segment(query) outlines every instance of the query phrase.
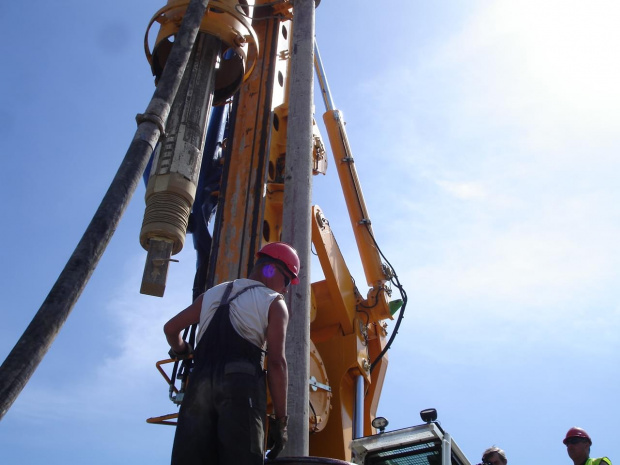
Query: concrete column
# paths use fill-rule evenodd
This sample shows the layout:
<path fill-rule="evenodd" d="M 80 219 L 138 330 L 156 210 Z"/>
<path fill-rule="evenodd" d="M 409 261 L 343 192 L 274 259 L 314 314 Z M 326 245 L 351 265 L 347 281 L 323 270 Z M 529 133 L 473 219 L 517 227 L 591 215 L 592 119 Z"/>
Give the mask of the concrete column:
<path fill-rule="evenodd" d="M 282 240 L 291 243 L 299 253 L 301 264 L 299 285 L 290 287 L 287 303 L 291 314 L 288 328 L 286 351 L 289 370 L 288 403 L 288 442 L 281 456 L 307 456 L 309 452 L 309 394 L 308 390 L 309 370 L 310 324 L 309 318 L 311 301 L 310 293 L 312 163 L 312 130 L 314 41 L 315 21 L 315 0 L 293 0 L 294 14 L 289 87 L 290 91 L 287 133 L 285 181 Z"/>

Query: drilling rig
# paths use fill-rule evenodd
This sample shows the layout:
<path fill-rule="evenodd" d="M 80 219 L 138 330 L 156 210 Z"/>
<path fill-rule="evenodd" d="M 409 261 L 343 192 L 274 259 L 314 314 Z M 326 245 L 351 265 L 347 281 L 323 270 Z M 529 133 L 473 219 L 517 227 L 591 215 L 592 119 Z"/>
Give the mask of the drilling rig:
<path fill-rule="evenodd" d="M 383 463 L 380 452 L 398 450 L 398 457 L 428 456 L 427 463 L 469 463 L 447 433 L 432 419 L 413 430 L 385 433 L 377 409 L 388 363 L 387 352 L 400 325 L 407 301 L 406 292 L 375 238 L 345 127 L 344 117 L 334 104 L 314 35 L 314 13 L 318 0 L 223 0 L 210 1 L 162 138 L 157 145 L 147 174 L 146 207 L 139 243 L 147 250 L 141 293 L 163 297 L 171 257 L 182 249 L 190 232 L 198 256 L 193 298 L 218 283 L 245 276 L 253 266 L 257 250 L 274 241 L 288 241 L 299 251 L 302 261 L 301 282 L 287 304 L 295 310 L 287 339 L 287 358 L 296 356 L 289 391 L 289 412 L 291 425 L 286 454 L 360 463 Z M 310 203 L 312 176 L 328 174 L 328 151 L 339 180 L 368 289 L 359 290 L 331 228 L 328 211 Z M 145 35 L 145 52 L 156 82 L 160 78 L 189 2 L 185 0 L 170 0 L 151 19 Z M 169 386 L 170 400 L 180 405 L 190 372 L 189 363 L 167 358 L 156 364 Z M 327 149 L 312 111 L 314 67 L 325 106 L 323 121 L 330 145 Z M 310 283 L 309 262 L 311 248 L 317 256 L 324 279 Z M 149 418 L 148 423 L 175 424 L 176 413 Z M 188 328 L 184 335 L 189 344 L 194 344 L 195 328 Z M 398 314 L 391 336 L 386 324 Z M 396 460 L 393 452 L 388 463 L 414 463 Z"/>

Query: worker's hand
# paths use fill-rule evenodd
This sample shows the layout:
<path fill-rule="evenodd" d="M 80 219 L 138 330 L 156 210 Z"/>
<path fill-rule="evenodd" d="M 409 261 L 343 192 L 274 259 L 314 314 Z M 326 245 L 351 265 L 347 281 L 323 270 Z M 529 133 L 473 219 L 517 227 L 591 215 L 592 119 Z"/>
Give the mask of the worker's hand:
<path fill-rule="evenodd" d="M 176 352 L 171 348 L 168 353 L 170 357 L 171 358 L 181 360 L 185 360 L 189 358 L 193 354 L 193 350 L 191 345 L 189 343 L 185 342 L 185 349 L 183 352 L 179 353 Z"/>
<path fill-rule="evenodd" d="M 267 442 L 267 448 L 271 451 L 267 454 L 267 458 L 271 460 L 275 459 L 283 449 L 288 439 L 287 432 L 288 417 L 285 416 L 279 419 L 269 417 L 269 428 Z"/>

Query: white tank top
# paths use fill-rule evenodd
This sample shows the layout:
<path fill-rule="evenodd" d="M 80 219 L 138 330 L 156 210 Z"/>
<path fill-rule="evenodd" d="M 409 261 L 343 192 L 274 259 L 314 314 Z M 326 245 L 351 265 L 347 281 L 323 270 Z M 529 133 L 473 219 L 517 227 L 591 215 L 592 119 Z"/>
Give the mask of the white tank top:
<path fill-rule="evenodd" d="M 256 281 L 248 279 L 236 279 L 228 299 L 233 297 L 246 288 L 253 285 L 261 285 L 244 292 L 230 303 L 230 320 L 233 327 L 238 334 L 258 348 L 265 349 L 269 307 L 273 301 L 282 295 Z M 200 341 L 219 305 L 226 288 L 229 283 L 225 282 L 210 289 L 203 294 L 203 298 L 196 344 Z"/>

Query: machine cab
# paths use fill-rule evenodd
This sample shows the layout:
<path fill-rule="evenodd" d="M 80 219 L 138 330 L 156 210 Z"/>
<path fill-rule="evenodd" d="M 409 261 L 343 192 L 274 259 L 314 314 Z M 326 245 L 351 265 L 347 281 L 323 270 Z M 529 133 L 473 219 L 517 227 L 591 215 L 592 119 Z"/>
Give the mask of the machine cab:
<path fill-rule="evenodd" d="M 388 432 L 382 432 L 378 434 L 353 440 L 351 444 L 352 454 L 352 463 L 359 465 L 471 465 L 468 460 L 449 434 L 442 430 L 437 423 L 431 422 L 425 424 Z"/>

